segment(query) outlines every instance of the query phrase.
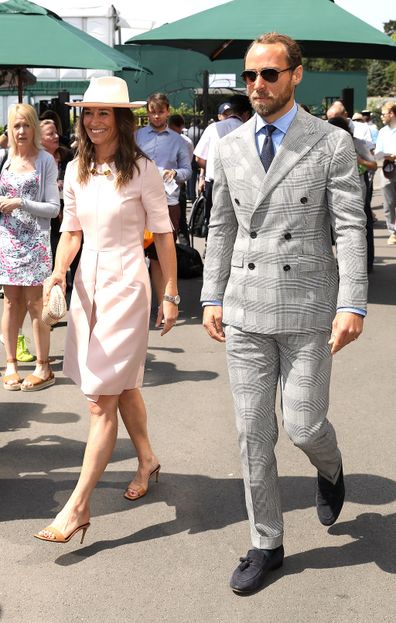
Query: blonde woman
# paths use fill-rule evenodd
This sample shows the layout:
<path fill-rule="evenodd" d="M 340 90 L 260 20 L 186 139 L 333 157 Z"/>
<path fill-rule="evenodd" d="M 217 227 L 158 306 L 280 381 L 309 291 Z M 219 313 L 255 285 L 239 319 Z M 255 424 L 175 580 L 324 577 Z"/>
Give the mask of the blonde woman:
<path fill-rule="evenodd" d="M 151 299 L 150 283 L 143 250 L 144 228 L 153 232 L 159 260 L 165 281 L 165 294 L 160 316 L 164 321 L 162 335 L 170 330 L 177 320 L 179 297 L 177 292 L 175 247 L 162 179 L 154 163 L 147 158 L 136 144 L 134 137 L 135 123 L 125 81 L 116 77 L 105 77 L 92 80 L 79 106 L 83 108 L 80 123 L 78 157 L 67 166 L 64 188 L 64 214 L 52 282 L 66 288 L 66 272 L 78 250 L 83 236 L 84 240 L 80 263 L 76 274 L 70 309 L 63 372 L 77 383 L 87 398 L 90 415 L 90 430 L 79 479 L 69 499 L 50 525 L 35 536 L 41 540 L 65 543 L 81 530 L 83 538 L 90 524 L 90 501 L 92 492 L 109 461 L 116 441 L 119 410 L 138 457 L 138 471 L 124 493 L 126 500 L 134 501 L 146 495 L 150 478 L 154 476 L 158 479 L 160 464 L 148 437 L 146 410 L 140 390 L 146 357 Z"/>
<path fill-rule="evenodd" d="M 1 171 L 0 182 L 0 281 L 4 286 L 4 308 L 2 322 L 2 330 L 7 357 L 7 367 L 2 380 L 4 389 L 11 391 L 36 391 L 54 384 L 55 380 L 48 361 L 50 338 L 50 329 L 41 321 L 42 301 L 42 286 L 44 279 L 50 275 L 52 264 L 50 241 L 50 219 L 59 213 L 59 194 L 57 184 L 57 167 L 53 157 L 41 149 L 39 122 L 34 108 L 27 104 L 17 104 L 10 107 L 8 118 L 9 156 Z M 16 351 L 20 312 L 25 304 L 30 315 L 37 358 L 35 370 L 22 381 L 17 369 Z"/>

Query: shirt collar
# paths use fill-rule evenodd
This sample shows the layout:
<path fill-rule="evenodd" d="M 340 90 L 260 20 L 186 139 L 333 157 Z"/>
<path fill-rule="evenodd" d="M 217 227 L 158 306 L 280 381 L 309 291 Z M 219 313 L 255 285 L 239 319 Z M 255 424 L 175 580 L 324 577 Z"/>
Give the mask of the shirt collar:
<path fill-rule="evenodd" d="M 163 130 L 160 132 L 156 131 L 149 123 L 147 127 L 150 129 L 148 131 L 152 133 L 159 134 L 170 133 L 170 130 L 168 126 Z"/>
<path fill-rule="evenodd" d="M 290 126 L 294 118 L 297 113 L 298 108 L 295 101 L 293 106 L 287 113 L 270 124 L 276 127 L 280 131 L 285 134 Z M 256 135 L 268 124 L 261 116 L 256 113 Z"/>

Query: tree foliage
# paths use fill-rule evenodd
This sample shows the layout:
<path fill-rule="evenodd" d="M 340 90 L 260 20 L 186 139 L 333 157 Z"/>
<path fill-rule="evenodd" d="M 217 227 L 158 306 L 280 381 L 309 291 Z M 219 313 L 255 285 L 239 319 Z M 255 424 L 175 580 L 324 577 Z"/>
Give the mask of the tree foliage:
<path fill-rule="evenodd" d="M 306 58 L 304 61 L 304 68 L 310 71 L 367 71 L 368 85 L 368 95 L 386 97 L 396 95 L 396 61 L 384 61 L 365 59 L 340 59 L 318 58 Z M 396 20 L 390 20 L 384 24 L 384 32 L 396 42 Z"/>

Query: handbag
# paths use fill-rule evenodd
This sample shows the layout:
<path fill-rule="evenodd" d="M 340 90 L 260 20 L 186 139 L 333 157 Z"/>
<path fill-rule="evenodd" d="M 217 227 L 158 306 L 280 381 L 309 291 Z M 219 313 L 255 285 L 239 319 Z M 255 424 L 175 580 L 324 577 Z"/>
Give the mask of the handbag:
<path fill-rule="evenodd" d="M 194 202 L 192 206 L 188 227 L 189 231 L 193 237 L 206 238 L 208 233 L 208 224 L 206 220 L 206 200 L 203 194 L 200 194 Z"/>
<path fill-rule="evenodd" d="M 63 294 L 62 288 L 57 283 L 51 288 L 47 302 L 43 307 L 42 314 L 42 321 L 49 326 L 55 325 L 63 318 L 67 311 L 67 307 L 66 300 Z M 48 283 L 49 279 L 44 281 L 44 293 Z"/>
<path fill-rule="evenodd" d="M 200 255 L 198 251 L 192 247 L 176 243 L 177 269 L 178 277 L 184 279 L 194 278 L 202 276 L 203 270 L 203 263 Z"/>

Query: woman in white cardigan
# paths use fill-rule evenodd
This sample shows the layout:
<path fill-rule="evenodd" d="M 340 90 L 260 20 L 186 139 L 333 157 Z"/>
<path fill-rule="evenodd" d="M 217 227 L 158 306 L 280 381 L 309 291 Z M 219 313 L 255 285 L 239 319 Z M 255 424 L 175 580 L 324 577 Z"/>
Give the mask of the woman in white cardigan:
<path fill-rule="evenodd" d="M 48 361 L 50 338 L 50 329 L 41 321 L 42 303 L 42 286 L 44 279 L 51 274 L 52 262 L 50 243 L 50 220 L 59 213 L 59 194 L 57 184 L 57 168 L 54 158 L 41 148 L 39 123 L 35 109 L 27 104 L 17 104 L 10 107 L 8 118 L 8 132 L 10 144 L 9 158 L 2 168 L 0 179 L 0 282 L 4 287 L 4 309 L 2 321 L 2 329 L 7 356 L 7 367 L 2 381 L 5 390 L 36 391 L 54 384 L 55 380 Z M 16 351 L 19 311 L 24 300 L 30 315 L 37 358 L 35 370 L 22 381 L 17 371 Z"/>

